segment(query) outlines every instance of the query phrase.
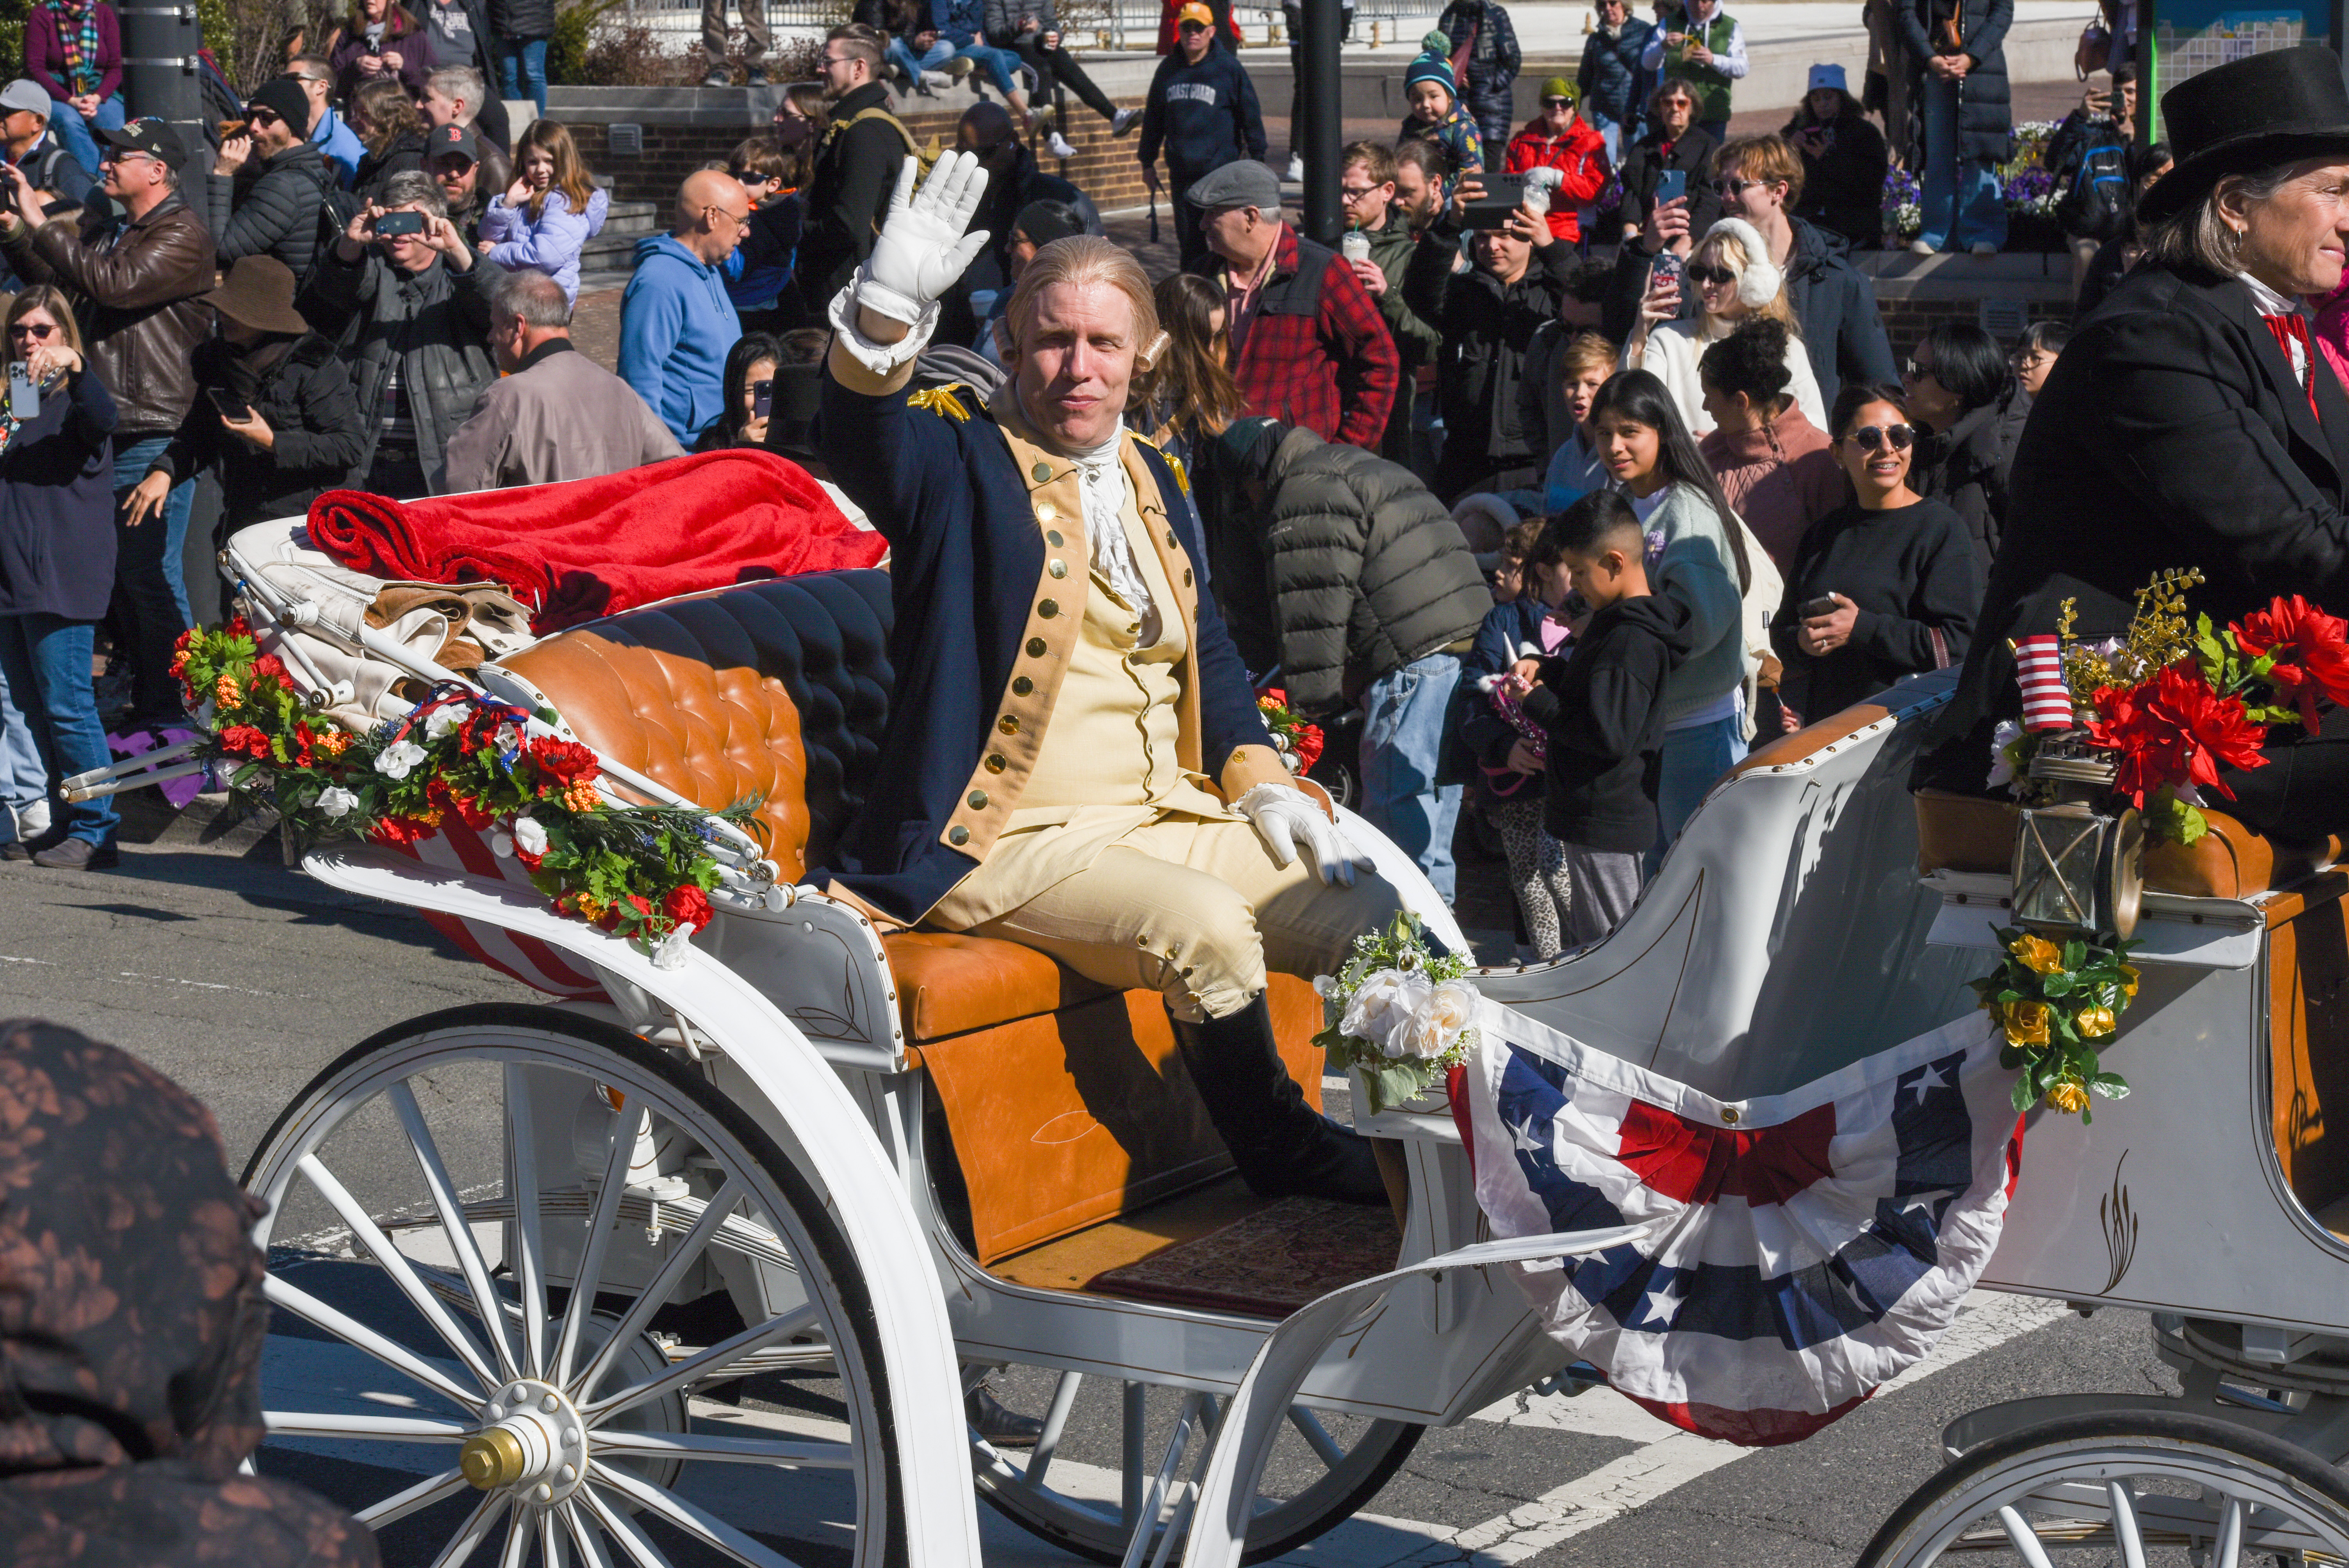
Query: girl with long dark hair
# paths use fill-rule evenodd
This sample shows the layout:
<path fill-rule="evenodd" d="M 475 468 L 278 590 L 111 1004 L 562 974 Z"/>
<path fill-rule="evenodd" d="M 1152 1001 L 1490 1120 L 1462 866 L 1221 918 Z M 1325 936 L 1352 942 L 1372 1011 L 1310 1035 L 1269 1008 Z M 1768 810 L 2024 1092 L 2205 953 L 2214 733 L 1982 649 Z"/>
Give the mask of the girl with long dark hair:
<path fill-rule="evenodd" d="M 1145 418 L 1159 446 L 1187 463 L 1197 444 L 1217 435 L 1244 411 L 1246 402 L 1229 368 L 1226 296 L 1220 284 L 1194 273 L 1177 273 L 1161 281 L 1153 291 L 1165 340 L 1150 369 L 1143 395 Z"/>
<path fill-rule="evenodd" d="M 1656 375 L 1630 369 L 1609 379 L 1594 400 L 1588 426 L 1613 487 L 1625 496 L 1647 531 L 1651 584 L 1689 609 L 1694 630 L 1693 653 L 1673 672 L 1666 687 L 1667 732 L 1657 798 L 1661 832 L 1655 858 L 1674 840 L 1714 782 L 1746 754 L 1749 650 L 1760 641 L 1761 626 L 1748 627 L 1744 602 L 1761 573 L 1774 579 L 1776 573 L 1733 510 L 1679 414 L 1675 400 Z"/>
<path fill-rule="evenodd" d="M 740 338 L 730 351 L 723 373 L 724 404 L 718 418 L 705 432 L 694 449 L 703 451 L 765 444 L 771 418 L 772 391 L 781 354 L 777 339 L 765 332 L 749 332 Z M 766 391 L 771 412 L 759 411 L 761 387 Z"/>

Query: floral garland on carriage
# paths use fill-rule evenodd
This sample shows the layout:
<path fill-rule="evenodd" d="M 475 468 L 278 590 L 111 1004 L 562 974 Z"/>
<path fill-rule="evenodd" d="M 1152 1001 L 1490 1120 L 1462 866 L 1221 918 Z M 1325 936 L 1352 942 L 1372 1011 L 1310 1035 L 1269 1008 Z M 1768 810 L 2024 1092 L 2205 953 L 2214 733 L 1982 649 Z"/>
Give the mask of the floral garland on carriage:
<path fill-rule="evenodd" d="M 171 668 L 210 733 L 192 752 L 229 774 L 233 793 L 274 808 L 295 844 L 347 839 L 405 847 L 456 825 L 484 835 L 494 855 L 518 862 L 557 913 L 624 937 L 663 968 L 681 965 L 688 939 L 713 918 L 709 893 L 720 881 L 713 818 L 747 824 L 757 803 L 740 803 L 723 811 L 607 803 L 600 788 L 601 762 L 594 749 L 545 732 L 547 718 L 453 681 L 435 688 L 409 713 L 359 734 L 320 720 L 278 656 L 262 651 L 249 624 L 238 615 L 222 626 L 191 630 L 180 639 Z"/>

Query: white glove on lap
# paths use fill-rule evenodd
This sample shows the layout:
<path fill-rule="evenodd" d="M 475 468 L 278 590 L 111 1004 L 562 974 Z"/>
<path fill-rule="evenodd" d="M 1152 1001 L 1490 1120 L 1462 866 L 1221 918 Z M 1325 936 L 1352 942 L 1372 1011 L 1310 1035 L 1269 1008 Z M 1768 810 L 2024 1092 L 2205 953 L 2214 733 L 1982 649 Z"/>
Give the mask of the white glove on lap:
<path fill-rule="evenodd" d="M 1304 845 L 1319 882 L 1352 887 L 1356 865 L 1368 863 L 1338 827 L 1309 796 L 1292 786 L 1264 782 L 1248 789 L 1233 808 L 1249 820 L 1279 866 L 1287 867 L 1298 859 L 1298 845 Z"/>
<path fill-rule="evenodd" d="M 988 185 L 988 174 L 973 153 L 951 152 L 941 157 L 917 192 L 913 189 L 917 167 L 910 157 L 905 162 L 873 250 L 862 268 L 856 284 L 857 304 L 892 319 L 913 325 L 951 287 L 991 238 L 988 231 L 964 233 Z"/>

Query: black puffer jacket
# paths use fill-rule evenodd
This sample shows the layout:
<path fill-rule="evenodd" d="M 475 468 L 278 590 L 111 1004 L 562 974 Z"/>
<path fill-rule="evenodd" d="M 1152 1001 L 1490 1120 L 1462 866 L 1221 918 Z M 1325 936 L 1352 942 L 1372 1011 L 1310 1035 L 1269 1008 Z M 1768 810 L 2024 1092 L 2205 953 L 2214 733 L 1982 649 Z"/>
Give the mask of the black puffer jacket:
<path fill-rule="evenodd" d="M 1458 526 L 1412 471 L 1350 445 L 1326 443 L 1310 430 L 1253 418 L 1237 428 L 1257 432 L 1244 454 L 1235 455 L 1231 438 L 1201 443 L 1195 480 L 1209 544 L 1210 583 L 1245 663 L 1259 673 L 1278 662 L 1290 705 L 1308 716 L 1327 716 L 1378 679 L 1428 654 L 1472 639 L 1491 604 L 1490 594 Z"/>
<path fill-rule="evenodd" d="M 1921 446 L 1913 486 L 1920 495 L 1944 501 L 1963 520 L 1983 575 L 1995 559 L 2007 515 L 2008 477 L 2019 425 L 2007 418 L 2003 402 L 1992 402 L 1967 412 L 1947 431 L 1930 438 Z"/>
<path fill-rule="evenodd" d="M 345 346 L 357 408 L 372 411 L 380 406 L 391 357 L 400 355 L 402 388 L 417 437 L 418 457 L 430 493 L 442 493 L 446 440 L 467 419 L 481 391 L 498 378 L 498 369 L 486 345 L 494 287 L 503 270 L 479 259 L 464 273 L 453 273 L 440 258 L 415 275 L 398 272 L 371 245 L 354 262 L 345 262 L 336 245 L 327 249 L 296 301 L 296 310 L 316 333 Z M 380 426 L 363 419 L 363 450 L 348 482 L 361 482 L 371 464 Z"/>
<path fill-rule="evenodd" d="M 305 140 L 255 165 L 249 162 L 232 180 L 206 175 L 210 228 L 215 239 L 219 262 L 222 268 L 246 254 L 268 254 L 284 263 L 298 280 L 306 275 L 317 253 L 325 194 L 337 183 L 334 172 L 316 145 Z"/>
<path fill-rule="evenodd" d="M 1517 395 L 1527 348 L 1541 325 L 1557 318 L 1568 271 L 1577 259 L 1575 246 L 1557 241 L 1534 252 L 1522 276 L 1509 284 L 1480 267 L 1451 271 L 1458 236 L 1448 211 L 1412 256 L 1404 292 L 1413 309 L 1440 331 L 1438 397 L 1448 436 L 1434 487 L 1439 496 L 1452 500 L 1496 469 L 1535 463 L 1547 454 L 1534 451 L 1534 433 L 1524 428 Z"/>
<path fill-rule="evenodd" d="M 380 202 L 386 184 L 398 173 L 423 170 L 426 140 L 422 132 L 411 132 L 395 138 L 379 152 L 370 150 L 362 155 L 355 172 L 354 190 L 363 202 Z"/>
<path fill-rule="evenodd" d="M 1962 51 L 1976 61 L 1960 83 L 1958 122 L 1959 157 L 2002 162 L 2012 154 L 2012 96 L 2002 44 L 2013 20 L 2013 0 L 1978 0 L 1963 5 L 1961 20 Z M 1960 0 L 1903 0 L 1899 18 L 1911 60 L 1915 96 L 1921 115 L 1926 84 L 1937 79 L 1925 66 L 1935 51 L 1932 42 L 1945 19 L 1961 13 Z"/>
<path fill-rule="evenodd" d="M 489 10 L 491 24 L 501 39 L 521 40 L 551 37 L 556 28 L 555 0 L 490 0 Z"/>
<path fill-rule="evenodd" d="M 1437 28 L 1444 33 L 1454 54 L 1475 35 L 1465 63 L 1465 79 L 1459 83 L 1463 102 L 1479 124 L 1488 143 L 1506 145 L 1508 128 L 1516 121 L 1512 86 L 1522 67 L 1522 51 L 1507 11 L 1501 5 L 1482 0 L 1452 0 L 1438 18 Z"/>
<path fill-rule="evenodd" d="M 243 353 L 221 339 L 209 340 L 194 350 L 193 375 L 200 393 L 172 440 L 150 466 L 177 481 L 216 466 L 223 487 L 222 528 L 231 531 L 255 522 L 303 513 L 322 490 L 341 485 L 360 461 L 366 440 L 347 369 L 328 340 L 312 333 L 298 339 L 277 339 Z M 210 393 L 217 391 L 250 404 L 273 429 L 274 445 L 266 450 L 226 433 Z"/>

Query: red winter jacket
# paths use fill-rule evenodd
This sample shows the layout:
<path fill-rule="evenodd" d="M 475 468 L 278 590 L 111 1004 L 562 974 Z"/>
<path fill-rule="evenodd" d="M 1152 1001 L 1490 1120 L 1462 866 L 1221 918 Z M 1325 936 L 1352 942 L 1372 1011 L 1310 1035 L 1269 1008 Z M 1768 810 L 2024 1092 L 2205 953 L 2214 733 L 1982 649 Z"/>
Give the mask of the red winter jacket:
<path fill-rule="evenodd" d="M 1564 181 L 1554 193 L 1547 219 L 1555 239 L 1572 242 L 1579 240 L 1578 206 L 1595 200 L 1606 185 L 1610 172 L 1601 133 L 1577 114 L 1565 132 L 1552 136 L 1538 117 L 1516 134 L 1507 146 L 1503 172 L 1524 173 L 1540 166 L 1555 167 L 1562 172 Z"/>
<path fill-rule="evenodd" d="M 1246 400 L 1246 413 L 1309 428 L 1327 442 L 1345 442 L 1377 452 L 1400 382 L 1400 357 L 1377 306 L 1342 258 L 1283 224 L 1277 244 L 1273 271 L 1236 356 L 1234 377 Z"/>

